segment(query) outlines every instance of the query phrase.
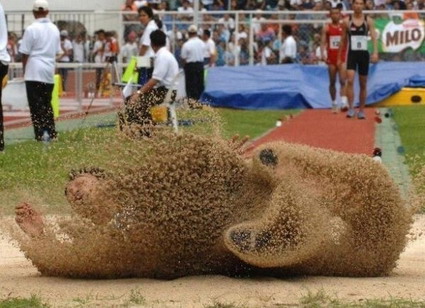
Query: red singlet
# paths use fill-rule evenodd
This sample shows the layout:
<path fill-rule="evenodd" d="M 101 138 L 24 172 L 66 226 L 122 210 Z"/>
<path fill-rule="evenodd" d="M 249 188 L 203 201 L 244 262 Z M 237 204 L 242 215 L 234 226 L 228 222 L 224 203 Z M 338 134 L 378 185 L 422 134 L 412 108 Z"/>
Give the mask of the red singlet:
<path fill-rule="evenodd" d="M 331 23 L 328 26 L 326 35 L 327 41 L 327 56 L 328 60 L 327 63 L 336 66 L 337 64 L 338 49 L 341 41 L 342 30 L 342 26 L 340 25 L 336 26 Z M 344 46 L 341 52 L 341 59 L 342 63 L 345 63 L 346 59 L 346 46 Z"/>

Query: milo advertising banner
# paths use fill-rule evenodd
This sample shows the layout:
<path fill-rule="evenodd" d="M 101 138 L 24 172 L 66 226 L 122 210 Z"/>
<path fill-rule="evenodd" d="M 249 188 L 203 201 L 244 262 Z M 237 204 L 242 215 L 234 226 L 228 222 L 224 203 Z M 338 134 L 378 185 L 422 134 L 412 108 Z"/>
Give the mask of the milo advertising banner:
<path fill-rule="evenodd" d="M 378 40 L 378 49 L 379 53 L 389 54 L 412 53 L 425 53 L 425 45 L 424 41 L 425 37 L 424 21 L 420 19 L 407 18 L 400 16 L 394 16 L 391 18 L 375 18 L 375 24 Z"/>

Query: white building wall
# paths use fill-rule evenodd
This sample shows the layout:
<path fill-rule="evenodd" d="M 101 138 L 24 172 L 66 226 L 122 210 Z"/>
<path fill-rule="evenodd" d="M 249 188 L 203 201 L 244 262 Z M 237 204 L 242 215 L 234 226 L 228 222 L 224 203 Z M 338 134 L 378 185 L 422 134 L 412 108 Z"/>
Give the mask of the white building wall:
<path fill-rule="evenodd" d="M 108 10 L 120 10 L 124 0 L 48 0 L 51 11 L 60 11 L 65 10 L 70 11 L 93 10 L 99 11 Z M 1 3 L 5 10 L 6 11 L 23 11 L 32 9 L 33 0 L 0 0 Z"/>

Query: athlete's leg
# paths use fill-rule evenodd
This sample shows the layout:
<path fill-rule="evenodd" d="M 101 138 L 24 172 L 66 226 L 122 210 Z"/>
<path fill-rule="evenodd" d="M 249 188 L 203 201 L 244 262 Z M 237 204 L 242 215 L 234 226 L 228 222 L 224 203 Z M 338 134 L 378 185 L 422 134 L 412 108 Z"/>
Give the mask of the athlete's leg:
<path fill-rule="evenodd" d="M 333 112 L 337 112 L 336 92 L 336 82 L 337 68 L 335 65 L 331 64 L 328 65 L 329 81 L 329 92 L 331 97 L 332 105 L 332 110 Z"/>
<path fill-rule="evenodd" d="M 347 117 L 352 117 L 355 115 L 354 106 L 354 84 L 355 70 L 348 69 L 347 72 L 346 77 L 347 75 L 346 84 L 346 93 L 348 100 L 349 109 L 347 113 Z"/>
<path fill-rule="evenodd" d="M 347 81 L 346 83 L 347 76 L 347 72 L 345 63 L 343 63 L 339 65 L 338 70 L 338 74 L 340 85 L 340 93 L 342 105 L 342 109 L 348 109 L 348 101 L 346 91 L 347 93 Z"/>
<path fill-rule="evenodd" d="M 359 75 L 359 84 L 360 88 L 359 97 L 359 112 L 358 117 L 362 119 L 366 117 L 364 115 L 364 110 L 366 101 L 367 93 L 367 80 L 368 76 L 366 75 Z"/>
<path fill-rule="evenodd" d="M 332 102 L 336 100 L 336 85 L 335 87 L 336 82 L 336 78 L 337 70 L 335 66 L 331 64 L 328 65 L 329 81 L 329 91 L 331 98 Z"/>

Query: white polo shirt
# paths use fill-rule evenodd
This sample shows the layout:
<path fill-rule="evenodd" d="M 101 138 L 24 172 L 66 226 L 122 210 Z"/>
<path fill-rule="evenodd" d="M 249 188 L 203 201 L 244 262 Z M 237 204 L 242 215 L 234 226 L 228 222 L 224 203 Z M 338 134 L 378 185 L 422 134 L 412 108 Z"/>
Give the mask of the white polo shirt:
<path fill-rule="evenodd" d="M 281 46 L 279 55 L 280 57 L 279 61 L 281 62 L 284 58 L 288 57 L 294 60 L 296 59 L 296 42 L 292 35 L 287 37 L 286 38 Z"/>
<path fill-rule="evenodd" d="M 62 52 L 67 53 L 71 50 L 73 50 L 73 46 L 70 40 L 66 39 L 64 39 L 63 43 L 63 47 Z M 59 60 L 61 62 L 70 62 L 70 57 L 67 55 L 66 55 Z"/>
<path fill-rule="evenodd" d="M 151 44 L 150 35 L 153 31 L 158 30 L 158 27 L 155 21 L 156 20 L 150 20 L 143 32 L 143 34 L 140 40 L 140 45 L 143 46 L 148 46 L 147 52 L 146 52 L 144 56 L 154 57 L 156 55 L 151 47 Z"/>
<path fill-rule="evenodd" d="M 154 62 L 154 68 L 152 78 L 160 82 L 154 87 L 156 88 L 164 86 L 168 89 L 172 88 L 176 90 L 176 85 L 177 83 L 175 79 L 177 75 L 179 70 L 177 61 L 174 56 L 166 47 L 162 47 L 157 51 Z"/>
<path fill-rule="evenodd" d="M 24 76 L 26 81 L 36 81 L 53 84 L 54 82 L 54 76 L 56 55 L 61 53 L 60 36 L 58 28 L 47 18 L 38 18 L 26 29 L 19 48 L 19 52 L 23 54 L 29 55 L 28 61 L 26 67 Z"/>
<path fill-rule="evenodd" d="M 214 41 L 210 38 L 206 41 L 204 41 L 205 46 L 204 53 L 204 58 L 209 58 L 214 55 L 216 54 L 216 45 Z"/>
<path fill-rule="evenodd" d="M 196 36 L 191 38 L 183 44 L 181 52 L 181 58 L 185 60 L 187 62 L 185 63 L 200 62 L 204 62 L 205 43 L 200 38 Z"/>
<path fill-rule="evenodd" d="M 4 64 L 9 63 L 11 59 L 9 53 L 7 52 L 8 36 L 5 15 L 2 5 L 0 3 L 0 61 L 6 63 Z"/>

